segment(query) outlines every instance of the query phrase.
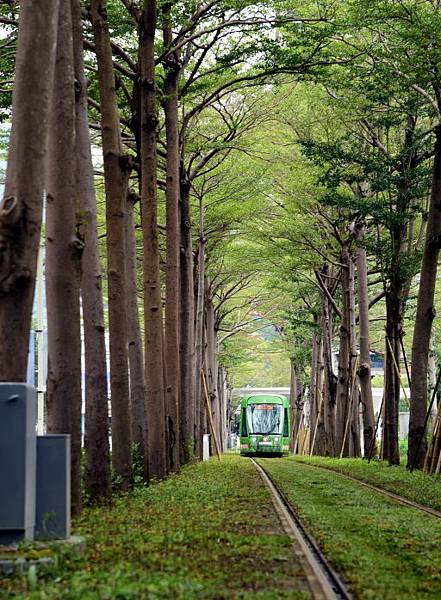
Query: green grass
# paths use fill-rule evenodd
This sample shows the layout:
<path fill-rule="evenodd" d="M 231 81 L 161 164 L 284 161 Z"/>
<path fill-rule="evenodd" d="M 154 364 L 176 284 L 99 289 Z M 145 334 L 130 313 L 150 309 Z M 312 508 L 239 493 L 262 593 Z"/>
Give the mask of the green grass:
<path fill-rule="evenodd" d="M 348 475 L 397 494 L 426 506 L 441 510 L 441 477 L 426 474 L 420 471 L 416 470 L 411 473 L 403 466 L 390 466 L 384 461 L 373 461 L 369 463 L 362 459 L 344 459 L 328 458 L 311 456 L 290 458 L 290 460 L 299 461 L 333 470 Z"/>
<path fill-rule="evenodd" d="M 183 599 L 249 599 L 266 600 L 281 599 L 306 600 L 310 597 L 303 574 L 293 555 L 289 538 L 282 533 L 269 496 L 252 464 L 247 460 L 234 455 L 223 457 L 222 462 L 212 461 L 185 467 L 181 473 L 148 488 L 137 489 L 133 494 L 118 498 L 111 507 L 86 510 L 75 524 L 75 533 L 87 536 L 87 550 L 84 556 L 58 555 L 58 565 L 54 570 L 31 575 L 0 578 L 0 598 L 104 600 Z"/>
<path fill-rule="evenodd" d="M 310 468 L 306 465 L 288 458 L 279 460 L 263 459 L 258 460 L 269 472 L 282 489 L 322 548 L 327 557 L 350 584 L 356 598 L 363 600 L 424 600 L 441 598 L 441 521 L 411 508 L 399 505 L 378 493 L 368 490 L 345 478 L 336 476 L 333 472 Z"/>

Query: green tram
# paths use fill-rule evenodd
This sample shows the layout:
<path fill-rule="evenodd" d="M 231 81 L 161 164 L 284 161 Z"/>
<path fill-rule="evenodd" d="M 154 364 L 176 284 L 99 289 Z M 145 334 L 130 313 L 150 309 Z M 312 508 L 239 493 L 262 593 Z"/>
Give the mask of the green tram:
<path fill-rule="evenodd" d="M 286 396 L 276 395 L 251 395 L 242 398 L 240 406 L 240 422 L 239 426 L 240 442 L 240 454 L 245 456 L 254 455 L 276 455 L 281 456 L 289 452 L 291 426 L 289 404 Z"/>

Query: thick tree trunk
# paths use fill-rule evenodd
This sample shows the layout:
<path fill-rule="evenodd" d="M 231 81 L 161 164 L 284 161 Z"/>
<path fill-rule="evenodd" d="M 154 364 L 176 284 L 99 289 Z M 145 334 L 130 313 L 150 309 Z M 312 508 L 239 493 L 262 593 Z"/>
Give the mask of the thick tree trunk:
<path fill-rule="evenodd" d="M 156 24 L 156 0 L 144 0 L 144 9 L 140 22 L 140 34 L 139 59 L 141 75 L 141 193 L 141 205 L 143 240 L 144 294 L 145 348 L 146 415 L 148 420 L 147 424 L 149 468 L 150 477 L 163 477 L 166 473 L 166 427 L 164 385 L 163 336 L 163 326 L 157 218 L 157 123 L 155 81 L 155 54 L 154 43 Z"/>
<path fill-rule="evenodd" d="M 338 364 L 338 375 L 336 397 L 336 449 L 338 456 L 341 453 L 349 407 L 350 364 L 350 325 L 349 302 L 349 289 L 350 285 L 349 270 L 350 255 L 348 250 L 345 246 L 342 251 L 340 261 L 344 266 L 341 279 L 342 285 L 342 316 L 340 328 L 340 338 Z M 348 456 L 347 448 L 343 450 L 343 454 Z"/>
<path fill-rule="evenodd" d="M 428 370 L 428 393 L 430 399 L 436 386 L 436 381 L 437 377 L 436 368 L 435 340 L 434 329 L 432 328 L 429 345 Z M 432 408 L 431 415 L 431 423 L 430 427 L 433 432 L 437 417 L 437 406 L 438 402 L 434 401 Z M 439 389 L 436 395 L 437 401 L 440 398 Z"/>
<path fill-rule="evenodd" d="M 311 369 L 310 384 L 309 411 L 310 415 L 309 422 L 310 420 L 309 433 L 309 449 L 310 453 L 313 453 L 314 434 L 316 427 L 318 409 L 317 384 L 318 374 L 317 370 L 318 362 L 318 356 L 320 345 L 320 338 L 317 330 L 313 333 L 312 346 Z M 318 327 L 318 317 L 314 314 L 314 324 Z"/>
<path fill-rule="evenodd" d="M 325 388 L 326 384 L 324 377 L 323 346 L 323 336 L 321 331 L 320 335 L 317 359 L 316 392 L 316 423 L 315 430 L 312 432 L 315 437 L 315 441 L 312 453 L 323 456 L 326 454 L 326 440 L 325 417 L 325 412 L 326 392 Z"/>
<path fill-rule="evenodd" d="M 356 253 L 358 292 L 359 324 L 360 362 L 358 369 L 358 375 L 360 383 L 363 421 L 363 438 L 364 456 L 368 457 L 373 446 L 372 456 L 376 457 L 377 451 L 376 443 L 374 439 L 375 421 L 372 392 L 371 379 L 370 345 L 369 332 L 369 307 L 368 292 L 366 251 L 362 244 L 365 227 L 361 222 L 356 228 L 355 236 L 358 243 Z"/>
<path fill-rule="evenodd" d="M 297 366 L 293 358 L 290 358 L 290 394 L 289 399 L 291 419 L 291 423 L 290 452 L 294 452 L 297 436 L 298 410 L 296 402 L 297 396 Z"/>
<path fill-rule="evenodd" d="M 441 124 L 435 130 L 436 135 L 435 154 L 433 166 L 432 185 L 429 212 L 427 222 L 426 238 L 421 269 L 412 351 L 412 371 L 409 434 L 408 459 L 408 465 L 419 468 L 423 467 L 427 444 L 423 430 L 427 406 L 427 381 L 429 346 L 433 320 L 435 316 L 434 297 L 439 253 L 441 245 Z"/>
<path fill-rule="evenodd" d="M 99 85 L 106 198 L 107 255 L 110 357 L 112 420 L 112 462 L 114 469 L 120 480 L 120 488 L 127 489 L 132 485 L 131 434 L 129 399 L 127 332 L 125 314 L 126 310 L 125 267 L 125 218 L 127 187 L 130 168 L 128 157 L 124 155 L 122 146 L 113 67 L 112 56 L 106 9 L 106 0 L 91 0 L 91 14 L 98 66 L 98 77 Z"/>
<path fill-rule="evenodd" d="M 334 373 L 332 351 L 332 341 L 333 337 L 332 330 L 332 305 L 328 297 L 325 294 L 322 299 L 323 354 L 324 370 L 324 419 L 326 435 L 326 454 L 332 456 L 336 455 L 335 429 L 336 423 L 336 390 L 337 378 Z M 324 265 L 321 270 L 321 276 L 327 276 L 325 283 L 330 294 L 334 296 L 335 287 L 334 283 L 329 283 L 333 280 L 328 277 L 330 274 L 328 266 Z"/>
<path fill-rule="evenodd" d="M 86 453 L 85 476 L 85 489 L 91 501 L 97 501 L 110 495 L 109 426 L 109 417 L 107 387 L 107 371 L 102 291 L 102 277 L 99 256 L 95 189 L 87 109 L 87 82 L 84 69 L 81 7 L 80 0 L 72 0 L 72 9 L 76 95 L 75 113 L 76 133 L 75 153 L 76 157 L 76 194 L 80 209 L 80 230 L 84 238 L 85 245 L 81 265 L 81 287 L 85 358 L 85 449 Z"/>
<path fill-rule="evenodd" d="M 0 346 L 0 381 L 26 381 L 29 339 L 41 228 L 44 191 L 46 184 L 50 99 L 53 84 L 59 0 L 39 0 L 31 3 L 25 1 L 21 6 L 16 58 L 12 113 L 12 123 L 4 197 L 0 204 L 0 338 L 4 341 Z"/>
<path fill-rule="evenodd" d="M 164 103 L 167 153 L 166 168 L 166 236 L 167 243 L 166 262 L 165 342 L 166 354 L 166 404 L 168 431 L 168 446 L 167 451 L 168 465 L 171 471 L 178 470 L 180 463 L 180 442 L 179 438 L 180 422 L 180 379 L 179 346 L 180 325 L 179 320 L 179 285 L 180 247 L 179 214 L 179 143 L 178 120 L 178 82 L 180 67 L 177 54 L 172 51 L 165 66 L 165 99 Z M 163 34 L 165 48 L 172 45 L 172 36 L 171 3 L 163 7 Z"/>
<path fill-rule="evenodd" d="M 350 382 L 349 386 L 350 402 L 352 415 L 348 430 L 349 440 L 349 456 L 359 457 L 361 453 L 360 442 L 360 428 L 359 409 L 360 397 L 358 377 L 357 373 L 359 361 L 357 345 L 355 309 L 355 280 L 354 265 L 352 257 L 350 255 L 349 266 L 349 286 L 348 291 L 349 311 L 350 333 Z"/>
<path fill-rule="evenodd" d="M 205 372 L 209 394 L 212 418 L 213 423 L 218 442 L 220 444 L 220 416 L 219 395 L 217 387 L 218 379 L 218 368 L 216 354 L 216 341 L 215 314 L 212 297 L 211 296 L 210 283 L 206 278 L 206 326 L 207 330 L 206 341 Z M 212 454 L 215 454 L 215 442 L 213 438 L 213 432 L 209 432 L 212 434 L 211 441 Z"/>
<path fill-rule="evenodd" d="M 143 461 L 144 480 L 148 480 L 148 467 L 147 444 L 147 430 L 145 406 L 145 392 L 144 363 L 139 316 L 137 280 L 137 263 L 134 206 L 138 199 L 137 194 L 129 193 L 127 197 L 126 226 L 126 275 L 127 307 L 126 311 L 129 367 L 130 402 L 132 435 L 132 440 L 137 446 Z"/>
<path fill-rule="evenodd" d="M 191 229 L 190 202 L 190 185 L 184 169 L 181 163 L 181 213 L 180 232 L 181 236 L 180 267 L 180 341 L 181 409 L 180 413 L 181 425 L 181 462 L 188 462 L 194 454 L 194 439 L 195 383 L 194 375 L 195 367 L 195 313 L 193 267 L 193 255 Z"/>
<path fill-rule="evenodd" d="M 296 402 L 297 412 L 298 416 L 296 425 L 297 431 L 295 440 L 294 453 L 299 453 L 304 449 L 299 447 L 299 433 L 305 421 L 304 420 L 304 391 L 305 391 L 303 383 L 299 378 L 297 384 L 297 398 Z"/>
<path fill-rule="evenodd" d="M 218 366 L 218 387 L 220 411 L 220 436 L 219 442 L 221 451 L 225 452 L 228 433 L 228 390 L 226 373 L 223 367 Z"/>
<path fill-rule="evenodd" d="M 205 301 L 205 244 L 204 221 L 205 212 L 201 199 L 200 204 L 200 225 L 198 251 L 197 301 L 196 304 L 195 327 L 195 372 L 194 376 L 195 384 L 195 403 L 194 424 L 196 448 L 197 455 L 202 459 L 202 436 L 204 432 L 202 428 L 202 424 L 204 411 L 204 403 L 202 397 L 201 373 L 203 362 L 204 349 L 205 341 L 204 336 L 205 330 L 204 323 Z"/>
<path fill-rule="evenodd" d="M 81 447 L 81 344 L 80 321 L 80 262 L 84 243 L 76 234 L 77 219 L 76 210 L 75 108 L 72 24 L 71 0 L 60 0 L 57 49 L 50 119 L 48 180 L 47 189 L 46 266 L 46 283 L 48 326 L 47 433 L 71 434 L 71 498 L 73 515 L 81 511 L 81 474 L 80 469 Z"/>
<path fill-rule="evenodd" d="M 222 368 L 218 365 L 217 374 L 217 386 L 219 402 L 220 417 L 219 422 L 219 444 L 221 452 L 223 452 L 225 447 L 225 426 L 224 428 L 225 420 L 225 389 L 224 385 L 223 372 Z"/>
<path fill-rule="evenodd" d="M 203 329 L 202 338 L 203 342 L 201 362 L 201 371 L 207 369 L 206 357 L 208 341 L 207 318 L 207 300 L 206 291 L 208 287 L 207 276 L 205 276 L 203 284 L 204 295 L 203 304 Z M 201 381 L 201 397 L 199 407 L 199 428 L 200 432 L 201 456 L 202 459 L 202 449 L 203 435 L 210 432 L 209 428 L 208 413 L 206 403 L 204 386 L 203 386 Z M 198 376 L 201 377 L 201 372 Z"/>
<path fill-rule="evenodd" d="M 399 464 L 398 425 L 398 418 L 400 393 L 400 378 L 395 365 L 399 365 L 401 352 L 400 345 L 400 338 L 402 334 L 402 303 L 400 297 L 400 292 L 398 286 L 393 287 L 386 293 L 386 355 L 384 405 L 383 436 L 382 447 L 382 458 L 389 461 L 390 464 Z"/>
<path fill-rule="evenodd" d="M 439 474 L 441 467 L 441 404 L 438 402 L 438 409 L 436 415 L 434 426 L 433 435 L 425 460 L 424 467 L 426 471 Z"/>

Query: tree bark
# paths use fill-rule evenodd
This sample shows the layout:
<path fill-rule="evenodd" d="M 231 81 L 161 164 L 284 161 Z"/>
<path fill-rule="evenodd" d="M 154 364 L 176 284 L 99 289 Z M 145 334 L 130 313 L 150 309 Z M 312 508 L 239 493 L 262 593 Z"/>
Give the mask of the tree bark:
<path fill-rule="evenodd" d="M 323 331 L 321 331 L 319 337 L 319 343 L 317 357 L 316 393 L 316 422 L 315 431 L 313 431 L 313 436 L 315 433 L 315 443 L 312 450 L 314 454 L 323 456 L 326 455 L 326 440 L 325 417 L 325 404 L 326 400 L 325 396 L 326 392 L 325 388 L 326 384 L 324 376 L 325 374 L 323 354 L 323 347 L 324 343 L 323 336 Z"/>
<path fill-rule="evenodd" d="M 344 247 L 340 257 L 340 261 L 344 266 L 341 279 L 342 285 L 342 316 L 340 328 L 340 338 L 338 364 L 338 375 L 336 397 L 336 446 L 337 454 L 340 455 L 342 447 L 349 406 L 350 362 L 350 329 L 349 298 L 348 300 L 350 282 L 349 279 L 349 267 L 350 255 L 348 249 Z"/>
<path fill-rule="evenodd" d="M 398 287 L 392 286 L 386 296 L 386 351 L 384 406 L 382 458 L 392 464 L 399 464 L 398 425 L 398 417 L 400 393 L 400 379 L 395 366 L 400 364 L 401 349 L 399 340 L 402 334 L 402 305 Z"/>
<path fill-rule="evenodd" d="M 220 432 L 220 417 L 219 398 L 217 386 L 218 379 L 217 372 L 216 347 L 215 313 L 210 288 L 210 284 L 206 278 L 206 326 L 207 330 L 206 341 L 205 371 L 210 398 L 210 403 L 212 418 L 218 441 Z M 214 441 L 212 434 L 211 442 L 211 446 L 214 451 Z"/>
<path fill-rule="evenodd" d="M 128 362 L 127 339 L 127 325 L 124 317 L 126 309 L 125 268 L 125 217 L 127 190 L 130 167 L 128 157 L 123 153 L 117 104 L 110 35 L 107 21 L 106 0 L 92 0 L 91 7 L 92 24 L 97 57 L 99 86 L 106 199 L 107 257 L 111 391 L 112 419 L 112 461 L 113 467 L 120 480 L 121 489 L 126 490 L 131 487 L 132 479 L 131 434 L 129 403 Z"/>
<path fill-rule="evenodd" d="M 318 409 L 318 404 L 319 400 L 317 392 L 318 386 L 317 387 L 318 373 L 318 354 L 320 350 L 320 337 L 318 331 L 318 317 L 314 313 L 314 323 L 317 328 L 313 335 L 312 346 L 312 359 L 310 383 L 310 437 L 309 441 L 310 453 L 313 454 L 315 441 L 313 438 L 316 427 Z"/>
<path fill-rule="evenodd" d="M 127 324 L 129 371 L 130 402 L 132 435 L 132 440 L 137 446 L 143 461 L 143 472 L 145 480 L 148 481 L 148 461 L 146 440 L 147 436 L 147 430 L 145 406 L 146 399 L 145 394 L 144 363 L 140 326 L 138 302 L 136 242 L 135 229 L 134 205 L 138 199 L 136 194 L 129 192 L 127 198 L 126 225 L 126 274 L 127 308 L 126 312 Z"/>
<path fill-rule="evenodd" d="M 181 238 L 180 261 L 180 341 L 181 409 L 180 413 L 181 423 L 181 462 L 188 462 L 194 454 L 194 439 L 195 383 L 194 375 L 195 369 L 195 313 L 193 267 L 193 255 L 191 229 L 190 202 L 190 183 L 181 161 L 181 211 L 180 232 Z"/>
<path fill-rule="evenodd" d="M 165 98 L 164 103 L 167 153 L 166 166 L 166 239 L 167 243 L 166 262 L 165 340 L 166 356 L 166 402 L 168 433 L 168 446 L 167 451 L 168 465 L 171 471 L 178 470 L 180 463 L 180 442 L 179 438 L 180 420 L 180 379 L 179 346 L 180 325 L 179 320 L 179 268 L 180 248 L 179 215 L 179 147 L 178 118 L 178 82 L 180 70 L 180 66 L 177 53 L 171 51 L 165 65 Z M 170 47 L 172 43 L 171 3 L 163 6 L 163 35 L 165 47 Z"/>
<path fill-rule="evenodd" d="M 73 515 L 81 512 L 81 406 L 82 402 L 81 383 L 80 283 L 80 263 L 84 242 L 77 235 L 76 193 L 75 122 L 74 72 L 71 0 L 61 0 L 60 4 L 54 84 L 49 125 L 49 158 L 47 192 L 46 229 L 46 281 L 48 333 L 47 429 L 49 433 L 70 434 L 71 450 L 71 498 Z"/>
<path fill-rule="evenodd" d="M 85 486 L 88 496 L 92 502 L 109 497 L 110 491 L 109 418 L 107 387 L 107 371 L 105 337 L 102 290 L 102 276 L 99 255 L 95 189 L 87 109 L 87 82 L 84 69 L 81 5 L 79 0 L 72 0 L 72 10 L 76 96 L 75 111 L 76 137 L 75 143 L 76 165 L 76 193 L 80 209 L 80 230 L 84 238 L 84 248 L 81 265 L 81 287 L 85 361 L 85 451 L 86 455 L 85 474 Z"/>
<path fill-rule="evenodd" d="M 156 23 L 156 0 L 144 0 L 144 8 L 140 22 L 140 36 L 139 55 L 141 86 L 141 130 L 140 134 L 141 162 L 141 206 L 143 242 L 145 349 L 146 414 L 149 421 L 147 426 L 149 467 L 150 477 L 163 477 L 166 473 L 166 419 L 165 414 L 163 324 L 157 218 L 157 124 L 155 78 L 155 51 L 154 47 Z"/>
<path fill-rule="evenodd" d="M 436 380 L 437 376 L 436 369 L 435 338 L 435 333 L 433 328 L 432 328 L 429 345 L 428 368 L 428 395 L 430 399 L 436 386 Z M 432 408 L 431 415 L 431 425 L 432 433 L 435 426 L 436 421 L 437 417 L 437 406 L 440 396 L 439 390 L 437 390 L 436 397 L 437 401 L 434 401 Z"/>
<path fill-rule="evenodd" d="M 4 196 L 0 204 L 0 338 L 9 342 L 0 344 L 0 381 L 26 381 L 27 364 L 32 311 L 40 241 L 44 191 L 46 184 L 50 99 L 54 78 L 54 72 L 59 0 L 39 0 L 32 3 L 24 2 L 20 9 L 20 15 L 15 70 L 15 80 L 12 103 L 12 124 Z"/>
<path fill-rule="evenodd" d="M 408 458 L 408 464 L 418 468 L 422 468 L 427 448 L 427 444 L 423 429 L 427 406 L 427 382 L 429 346 L 433 320 L 435 316 L 434 298 L 438 260 L 441 243 L 441 124 L 435 128 L 436 139 L 429 212 L 427 222 L 426 238 L 421 269 L 412 351 L 412 370 L 410 412 Z"/>
<path fill-rule="evenodd" d="M 374 439 L 375 423 L 371 382 L 370 342 L 369 333 L 369 305 L 368 292 L 366 251 L 362 244 L 365 228 L 364 223 L 357 223 L 355 231 L 355 237 L 357 241 L 356 259 L 357 269 L 358 292 L 359 324 L 360 362 L 358 369 L 358 376 L 360 381 L 363 422 L 363 435 L 364 457 L 369 456 L 373 444 L 372 456 L 375 457 L 377 453 L 377 447 Z"/>
<path fill-rule="evenodd" d="M 326 434 L 326 454 L 332 456 L 336 455 L 335 427 L 336 425 L 336 390 L 337 378 L 334 372 L 333 366 L 332 345 L 333 334 L 332 333 L 332 304 L 327 295 L 323 295 L 322 300 L 323 353 L 324 371 L 324 418 Z M 329 275 L 329 269 L 328 265 L 324 265 L 321 270 L 322 275 Z M 332 298 L 334 294 L 335 286 L 326 285 Z"/>
<path fill-rule="evenodd" d="M 358 356 L 356 329 L 355 304 L 355 278 L 353 256 L 350 254 L 350 259 L 348 264 L 349 268 L 348 274 L 349 278 L 348 298 L 349 304 L 350 340 L 350 369 L 349 392 L 350 396 L 349 400 L 352 411 L 352 415 L 349 427 L 349 449 L 348 447 L 349 456 L 357 457 L 361 455 L 360 440 L 360 429 L 359 408 L 360 398 L 357 366 L 359 361 Z"/>
<path fill-rule="evenodd" d="M 195 446 L 198 457 L 202 458 L 202 438 L 203 432 L 202 425 L 204 408 L 204 403 L 202 399 L 201 373 L 203 362 L 204 345 L 205 343 L 204 336 L 205 330 L 204 323 L 205 301 L 205 242 L 204 223 L 205 211 L 201 198 L 199 210 L 199 219 L 200 223 L 199 228 L 198 257 L 197 286 L 197 294 L 195 324 L 195 372 L 194 376 L 195 384 L 195 399 L 194 428 Z"/>
<path fill-rule="evenodd" d="M 290 357 L 290 391 L 289 402 L 290 406 L 291 422 L 290 451 L 293 452 L 295 451 L 295 446 L 297 435 L 298 410 L 296 402 L 297 396 L 297 367 L 294 359 Z"/>

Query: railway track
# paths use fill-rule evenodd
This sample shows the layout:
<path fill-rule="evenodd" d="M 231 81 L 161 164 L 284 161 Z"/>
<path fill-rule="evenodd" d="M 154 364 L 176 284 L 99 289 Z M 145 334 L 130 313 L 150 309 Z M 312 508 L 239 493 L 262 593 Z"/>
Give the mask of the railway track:
<path fill-rule="evenodd" d="M 287 534 L 292 541 L 295 553 L 304 570 L 314 600 L 351 600 L 351 596 L 345 585 L 323 555 L 315 541 L 306 530 L 284 495 L 275 484 L 272 479 L 267 473 L 255 460 L 251 458 L 263 481 L 269 490 L 277 513 Z"/>
<path fill-rule="evenodd" d="M 301 462 L 301 464 L 311 468 L 334 473 L 342 477 L 352 481 L 360 485 L 390 498 L 402 505 L 414 508 L 437 518 L 441 519 L 441 511 L 432 508 L 418 503 L 394 493 L 346 474 L 336 470 L 307 463 Z"/>

